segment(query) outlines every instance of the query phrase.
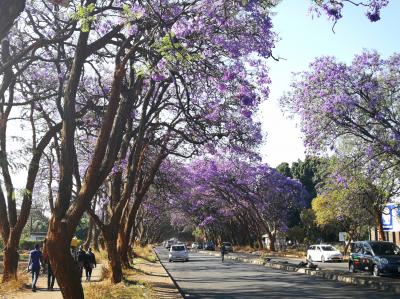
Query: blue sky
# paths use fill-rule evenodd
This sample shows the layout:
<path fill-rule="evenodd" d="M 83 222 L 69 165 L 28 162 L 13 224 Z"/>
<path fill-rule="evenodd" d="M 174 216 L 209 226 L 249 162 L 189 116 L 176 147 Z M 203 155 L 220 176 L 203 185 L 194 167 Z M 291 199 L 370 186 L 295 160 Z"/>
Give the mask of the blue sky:
<path fill-rule="evenodd" d="M 277 43 L 273 56 L 286 58 L 277 62 L 270 60 L 270 76 L 272 81 L 270 99 L 262 105 L 260 115 L 263 131 L 267 135 L 265 144 L 261 150 L 263 160 L 272 166 L 276 166 L 282 162 L 291 162 L 304 158 L 304 149 L 300 131 L 295 120 L 288 120 L 279 109 L 278 99 L 289 87 L 293 72 L 306 70 L 310 62 L 316 57 L 326 55 L 336 56 L 341 61 L 350 62 L 355 54 L 359 53 L 364 49 L 375 49 L 383 55 L 388 56 L 396 52 L 400 52 L 400 1 L 392 0 L 389 6 L 384 9 L 381 14 L 381 20 L 373 24 L 366 18 L 364 8 L 347 5 L 343 11 L 343 18 L 335 25 L 335 33 L 332 32 L 332 23 L 323 15 L 318 18 L 313 18 L 307 13 L 311 0 L 284 0 L 273 10 L 277 13 L 273 18 L 274 27 L 281 40 Z"/>

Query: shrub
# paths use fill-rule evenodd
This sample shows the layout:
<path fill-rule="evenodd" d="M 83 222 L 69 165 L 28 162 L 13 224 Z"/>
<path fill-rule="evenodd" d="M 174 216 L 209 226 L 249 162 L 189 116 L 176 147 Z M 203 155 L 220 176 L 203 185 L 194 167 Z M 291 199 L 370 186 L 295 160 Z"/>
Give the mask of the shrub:
<path fill-rule="evenodd" d="M 33 241 L 25 239 L 21 239 L 23 240 L 20 240 L 19 247 L 20 250 L 32 250 L 34 248 L 35 244 L 40 244 L 41 247 L 43 247 L 43 241 Z"/>

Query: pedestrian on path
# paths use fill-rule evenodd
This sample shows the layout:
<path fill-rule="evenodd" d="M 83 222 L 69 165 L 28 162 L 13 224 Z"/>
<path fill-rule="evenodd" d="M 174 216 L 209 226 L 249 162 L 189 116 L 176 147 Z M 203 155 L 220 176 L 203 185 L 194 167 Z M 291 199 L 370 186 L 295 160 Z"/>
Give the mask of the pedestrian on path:
<path fill-rule="evenodd" d="M 43 257 L 43 261 L 46 266 L 47 264 L 47 289 L 53 291 L 55 280 L 55 276 L 53 272 L 51 267 L 49 258 L 48 254 L 47 243 L 47 239 L 44 240 Z"/>
<path fill-rule="evenodd" d="M 222 263 L 224 262 L 224 256 L 226 252 L 226 249 L 224 244 L 222 243 L 221 247 L 220 248 Z"/>
<path fill-rule="evenodd" d="M 97 265 L 95 256 L 91 249 L 92 248 L 89 248 L 87 253 L 85 267 L 86 277 L 86 281 L 90 281 L 91 279 L 92 271 Z"/>
<path fill-rule="evenodd" d="M 85 263 L 87 259 L 86 253 L 81 245 L 79 248 L 79 251 L 77 253 L 77 259 L 79 270 L 80 275 L 80 279 L 82 278 L 83 270 Z"/>
<path fill-rule="evenodd" d="M 32 291 L 36 292 L 36 285 L 40 271 L 42 262 L 42 251 L 41 253 L 39 244 L 35 244 L 34 250 L 30 251 L 28 265 L 28 272 L 31 271 L 32 273 Z"/>

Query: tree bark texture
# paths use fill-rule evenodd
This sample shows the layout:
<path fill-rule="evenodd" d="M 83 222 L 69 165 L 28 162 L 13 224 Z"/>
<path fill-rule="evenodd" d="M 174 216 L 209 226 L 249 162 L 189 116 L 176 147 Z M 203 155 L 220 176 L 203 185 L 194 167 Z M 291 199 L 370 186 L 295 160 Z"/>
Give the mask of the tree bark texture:
<path fill-rule="evenodd" d="M 14 230 L 10 230 L 10 237 L 4 249 L 3 264 L 4 264 L 3 275 L 3 282 L 8 281 L 12 279 L 17 279 L 17 273 L 19 257 L 18 250 L 19 240 L 20 238 L 16 236 Z"/>
<path fill-rule="evenodd" d="M 25 8 L 25 6 L 26 0 L 2 0 L 0 4 L 0 40 L 1 40 L 6 37 L 13 24 L 15 20 L 22 12 Z"/>
<path fill-rule="evenodd" d="M 111 283 L 118 283 L 122 281 L 122 265 L 120 256 L 117 249 L 117 238 L 118 228 L 115 224 L 114 226 L 107 226 L 102 229 L 103 236 L 107 250 L 108 254 L 109 265 L 111 270 Z"/>
<path fill-rule="evenodd" d="M 83 291 L 79 274 L 78 266 L 71 254 L 70 247 L 71 238 L 67 235 L 65 223 L 54 223 L 55 219 L 53 217 L 49 225 L 49 230 L 47 236 L 47 241 L 50 264 L 52 265 L 52 269 L 56 277 L 64 299 L 83 299 L 84 297 Z"/>
<path fill-rule="evenodd" d="M 381 241 L 386 241 L 386 239 L 383 228 L 382 217 L 382 212 L 380 211 L 376 211 L 375 221 L 376 223 L 378 235 L 378 240 Z"/>

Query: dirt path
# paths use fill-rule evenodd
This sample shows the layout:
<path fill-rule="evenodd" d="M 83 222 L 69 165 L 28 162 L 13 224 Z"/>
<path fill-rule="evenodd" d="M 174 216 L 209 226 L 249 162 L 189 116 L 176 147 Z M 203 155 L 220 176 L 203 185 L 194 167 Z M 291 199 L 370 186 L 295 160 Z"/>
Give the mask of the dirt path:
<path fill-rule="evenodd" d="M 53 291 L 47 291 L 47 274 L 43 274 L 41 273 L 38 280 L 37 285 L 37 289 L 36 293 L 31 290 L 25 290 L 14 295 L 9 295 L 11 296 L 6 298 L 9 299 L 61 299 L 63 298 L 57 282 L 55 282 L 54 289 Z M 98 282 L 100 278 L 100 274 L 101 264 L 100 264 L 95 268 L 93 269 L 92 278 L 91 282 L 86 282 L 84 277 L 85 275 L 85 271 L 83 271 L 83 279 L 82 284 L 88 284 Z"/>

